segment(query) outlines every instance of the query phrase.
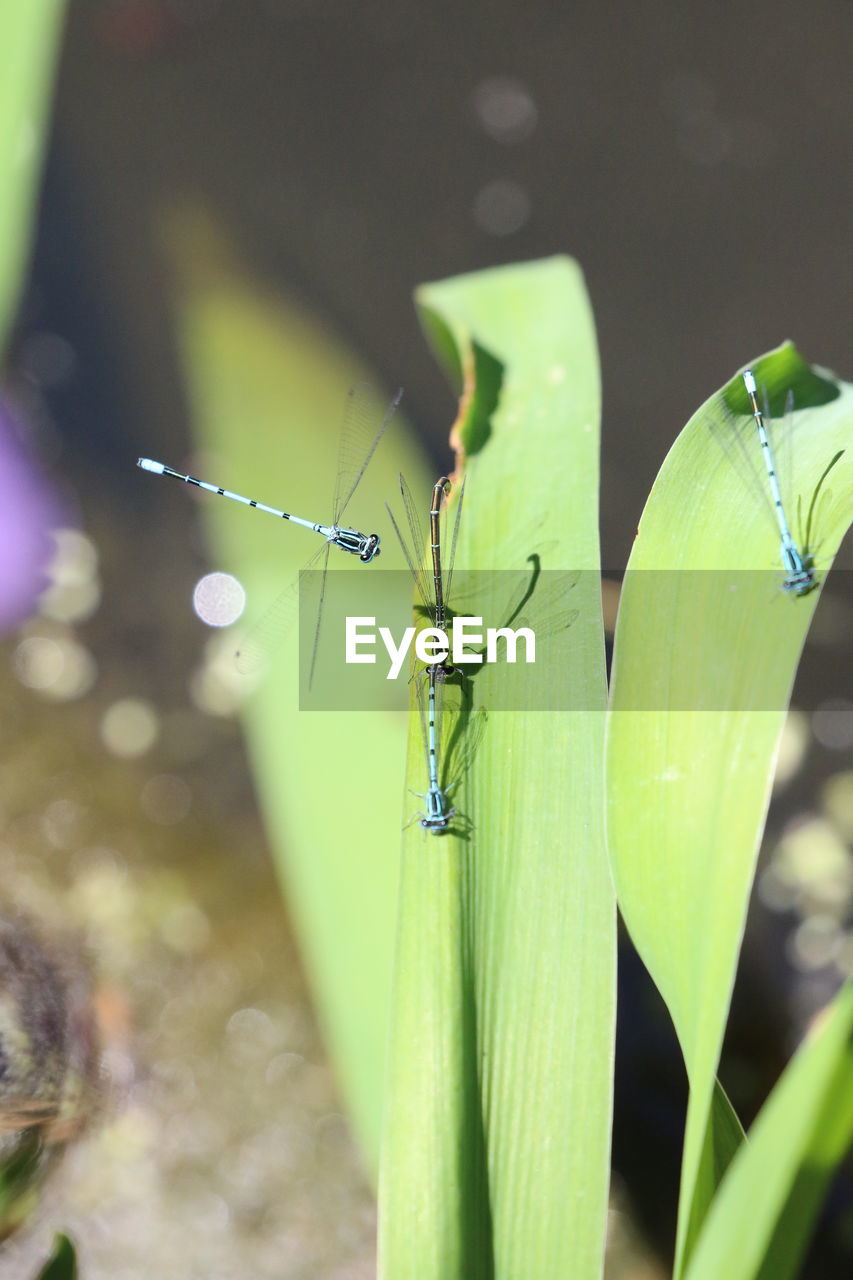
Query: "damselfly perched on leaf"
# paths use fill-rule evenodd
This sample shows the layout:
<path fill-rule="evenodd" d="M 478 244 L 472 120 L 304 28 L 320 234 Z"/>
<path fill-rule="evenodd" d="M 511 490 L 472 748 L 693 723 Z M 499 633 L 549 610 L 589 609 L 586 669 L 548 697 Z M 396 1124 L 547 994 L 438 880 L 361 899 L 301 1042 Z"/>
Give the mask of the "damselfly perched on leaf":
<path fill-rule="evenodd" d="M 436 630 L 445 631 L 448 614 L 448 602 L 452 585 L 455 555 L 465 487 L 464 481 L 460 489 L 446 566 L 441 565 L 441 525 L 442 509 L 451 491 L 451 482 L 447 476 L 440 477 L 433 486 L 428 525 L 427 544 L 429 551 L 429 569 L 424 567 L 424 532 L 422 515 L 415 502 L 405 478 L 400 474 L 399 483 L 411 539 L 407 541 L 387 503 L 386 507 L 416 586 L 422 611 Z"/>
<path fill-rule="evenodd" d="M 413 817 L 424 831 L 438 835 L 470 824 L 451 803 L 449 793 L 460 781 L 474 755 L 485 725 L 486 713 L 482 708 L 472 715 L 456 707 L 444 714 L 445 699 L 450 689 L 464 701 L 463 674 L 451 665 L 446 657 L 430 664 L 414 675 L 428 778 L 427 791 L 417 794 L 426 807 Z M 400 488 L 412 543 L 404 537 L 389 507 L 389 515 L 415 582 L 421 610 L 438 632 L 446 633 L 449 614 L 448 600 L 450 595 L 465 483 L 460 489 L 446 565 L 442 564 L 442 512 L 452 487 L 448 477 L 442 475 L 433 485 L 428 516 L 428 531 L 425 550 L 423 519 L 404 478 L 400 476 Z"/>
<path fill-rule="evenodd" d="M 460 693 L 459 686 L 449 684 L 444 669 L 437 663 L 415 676 L 422 735 L 428 778 L 427 792 L 415 794 L 424 801 L 424 810 L 417 813 L 411 821 L 416 821 L 424 831 L 437 835 L 449 832 L 452 822 L 460 830 L 470 829 L 472 823 L 450 802 L 450 792 L 460 784 L 476 753 L 485 729 L 487 714 L 483 707 L 468 715 L 459 706 L 445 709 L 445 699 L 449 690 Z"/>
<path fill-rule="evenodd" d="M 720 397 L 719 406 L 723 421 L 723 428 L 717 423 L 712 424 L 712 431 L 725 452 L 730 456 L 739 474 L 749 479 L 751 489 L 774 524 L 779 539 L 780 557 L 785 576 L 781 584 L 784 591 L 795 597 L 806 596 L 819 584 L 815 562 L 814 534 L 819 520 L 819 500 L 829 496 L 823 485 L 844 451 L 829 459 L 813 491 L 804 518 L 801 498 L 796 501 L 797 537 L 790 517 L 795 505 L 790 488 L 793 482 L 792 443 L 795 428 L 793 391 L 788 390 L 775 442 L 769 401 L 765 390 L 759 401 L 759 389 L 753 370 L 747 369 L 740 375 L 757 437 L 757 450 L 742 438 L 743 422 L 736 420 L 727 398 Z M 787 465 L 780 471 L 780 444 Z M 741 457 L 733 457 L 734 446 Z"/>

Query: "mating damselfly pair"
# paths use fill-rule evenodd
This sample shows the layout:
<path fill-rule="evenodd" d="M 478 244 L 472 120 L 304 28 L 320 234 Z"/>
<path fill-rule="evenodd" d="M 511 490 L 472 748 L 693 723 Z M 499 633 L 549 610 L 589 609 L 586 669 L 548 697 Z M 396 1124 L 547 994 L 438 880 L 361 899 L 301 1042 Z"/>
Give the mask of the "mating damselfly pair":
<path fill-rule="evenodd" d="M 438 658 L 413 675 L 416 686 L 428 780 L 426 793 L 415 793 L 424 801 L 425 809 L 411 818 L 425 831 L 435 835 L 446 833 L 454 820 L 461 829 L 469 822 L 450 801 L 450 792 L 459 785 L 477 749 L 485 722 L 485 711 L 481 709 L 473 714 L 465 707 L 463 677 L 457 681 L 457 692 L 462 684 L 463 701 L 451 713 L 444 712 L 447 683 L 459 674 L 446 657 Z M 441 516 L 452 487 L 449 477 L 441 476 L 432 487 L 427 536 L 428 556 L 423 556 L 422 520 L 408 485 L 401 474 L 399 483 L 411 539 L 409 544 L 386 503 L 388 513 L 410 569 L 423 612 L 438 636 L 446 633 L 456 547 L 465 489 L 464 481 L 459 490 L 447 565 L 442 565 Z M 443 766 L 442 743 L 448 744 L 447 759 L 453 746 L 454 771 Z"/>

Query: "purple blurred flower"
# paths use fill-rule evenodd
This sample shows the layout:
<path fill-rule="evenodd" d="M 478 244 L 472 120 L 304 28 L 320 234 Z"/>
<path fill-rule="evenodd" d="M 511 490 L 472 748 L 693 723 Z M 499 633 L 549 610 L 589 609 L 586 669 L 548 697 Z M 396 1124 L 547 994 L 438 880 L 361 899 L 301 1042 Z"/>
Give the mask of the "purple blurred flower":
<path fill-rule="evenodd" d="M 49 584 L 46 571 L 56 549 L 50 531 L 62 525 L 62 507 L 55 490 L 45 478 L 24 444 L 17 426 L 20 416 L 7 399 L 0 397 L 0 632 L 10 630 L 34 612 L 38 595 Z"/>

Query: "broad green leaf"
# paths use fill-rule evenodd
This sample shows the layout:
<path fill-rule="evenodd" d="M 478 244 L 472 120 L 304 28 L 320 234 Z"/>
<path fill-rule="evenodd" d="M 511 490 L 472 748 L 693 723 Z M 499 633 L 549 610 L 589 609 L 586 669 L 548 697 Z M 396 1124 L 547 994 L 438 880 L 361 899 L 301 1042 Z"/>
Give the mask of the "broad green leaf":
<path fill-rule="evenodd" d="M 35 1280 L 77 1280 L 78 1273 L 75 1249 L 69 1237 L 63 1234 L 58 1234 L 55 1240 L 53 1251 L 50 1258 Z"/>
<path fill-rule="evenodd" d="M 293 627 L 272 657 L 270 671 L 245 710 L 245 725 L 260 799 L 338 1077 L 369 1164 L 377 1161 L 397 897 L 400 828 L 399 797 L 403 785 L 405 722 L 402 712 L 299 712 L 296 669 L 299 628 Z M 218 474 L 201 476 L 260 500 L 322 520 L 328 518 L 337 465 L 340 421 L 347 388 L 364 377 L 364 369 L 300 304 L 262 288 L 234 263 L 216 231 L 200 216 L 185 213 L 168 221 L 166 235 L 175 267 L 177 328 L 197 438 Z M 215 546 L 215 564 L 234 571 L 248 589 L 250 614 L 263 614 L 316 550 L 316 535 L 230 502 L 201 495 Z M 427 472 L 399 414 L 383 440 L 348 514 L 382 533 L 382 568 L 404 567 L 382 505 L 395 491 L 400 468 L 416 483 L 426 482 Z M 226 637 L 222 654 L 231 659 L 235 641 Z M 375 566 L 354 564 L 352 573 L 371 574 Z M 189 496 L 176 490 L 176 502 Z"/>
<path fill-rule="evenodd" d="M 853 1140 L 853 984 L 847 985 L 823 1016 L 819 1027 L 792 1060 L 750 1131 L 750 1139 L 734 1161 L 712 1205 L 687 1270 L 687 1280 L 789 1280 L 795 1275 L 828 1182 Z"/>
<path fill-rule="evenodd" d="M 454 438 L 462 447 L 456 479 L 466 484 L 455 572 L 522 569 L 537 555 L 542 569 L 576 572 L 558 608 L 571 607 L 579 616 L 559 639 L 553 689 L 566 677 L 576 710 L 495 710 L 507 669 L 477 672 L 462 699 L 463 738 L 488 714 L 479 747 L 452 798 L 471 823 L 437 837 L 409 825 L 404 838 L 388 1091 L 380 1181 L 380 1274 L 387 1280 L 480 1280 L 484 1277 L 581 1280 L 601 1274 L 607 1204 L 612 1072 L 615 937 L 613 896 L 603 843 L 603 730 L 605 695 L 597 529 L 599 378 L 593 323 L 580 272 L 571 259 L 555 258 L 465 276 L 422 287 L 416 297 L 427 333 L 462 394 Z M 426 784 L 419 726 L 413 716 L 409 745 L 408 787 L 422 793 Z M 495 585 L 477 605 L 488 615 Z M 404 817 L 417 805 L 407 796 Z"/>
<path fill-rule="evenodd" d="M 672 447 L 648 500 L 626 574 L 616 632 L 607 753 L 610 852 L 621 910 L 636 946 L 670 1009 L 685 1058 L 691 1089 L 683 1163 L 677 1270 L 682 1270 L 707 1210 L 712 1181 L 699 1175 L 703 1149 L 720 1145 L 712 1130 L 719 1114 L 709 1110 L 780 732 L 805 637 L 820 592 L 794 598 L 780 590 L 779 539 L 758 487 L 748 475 L 752 460 L 762 481 L 758 444 L 751 433 L 741 436 L 714 399 L 692 418 Z M 759 381 L 767 385 L 774 413 L 790 387 L 799 408 L 793 420 L 793 523 L 808 526 L 820 579 L 824 579 L 853 514 L 853 387 L 806 365 L 789 343 L 754 365 Z M 738 415 L 748 412 L 746 398 L 738 377 L 725 388 L 726 401 Z"/>
<path fill-rule="evenodd" d="M 40 169 L 46 116 L 49 108 L 56 52 L 65 9 L 64 0 L 39 0 L 35 3 L 5 3 L 0 10 L 0 351 L 5 346 L 26 263 L 37 182 Z"/>

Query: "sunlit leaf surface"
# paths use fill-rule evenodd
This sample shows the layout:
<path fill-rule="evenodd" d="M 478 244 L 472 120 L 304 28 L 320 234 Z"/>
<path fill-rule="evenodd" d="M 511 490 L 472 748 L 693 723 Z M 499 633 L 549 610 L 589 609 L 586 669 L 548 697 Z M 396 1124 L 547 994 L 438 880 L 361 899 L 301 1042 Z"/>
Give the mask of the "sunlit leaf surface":
<path fill-rule="evenodd" d="M 760 482 L 762 465 L 739 376 L 715 397 L 688 422 L 665 461 L 645 508 L 624 584 L 616 634 L 607 757 L 610 849 L 621 909 L 633 940 L 669 1007 L 683 1049 L 691 1087 L 680 1202 L 679 1266 L 683 1266 L 704 1217 L 714 1179 L 697 1179 L 755 862 L 772 780 L 776 751 L 802 647 L 820 592 L 797 597 L 782 591 L 778 533 L 750 468 L 753 461 Z M 785 392 L 793 390 L 796 410 L 788 432 L 795 471 L 788 479 L 792 522 L 803 528 L 813 510 L 809 543 L 822 584 L 853 514 L 853 387 L 807 365 L 789 343 L 753 365 L 760 383 L 767 386 L 774 426 L 781 427 Z M 821 478 L 840 451 L 844 451 L 822 485 Z"/>
<path fill-rule="evenodd" d="M 464 735 L 488 717 L 476 752 L 452 795 L 465 818 L 439 837 L 412 825 L 405 832 L 388 1098 L 380 1187 L 380 1272 L 387 1280 L 416 1275 L 421 1280 L 473 1280 L 491 1276 L 546 1280 L 600 1276 L 607 1202 L 613 1027 L 614 907 L 603 842 L 603 714 L 605 695 L 597 530 L 599 380 L 592 318 L 579 270 L 569 259 L 556 258 L 425 285 L 416 295 L 427 332 L 463 395 L 455 437 L 465 451 L 456 478 L 466 485 L 456 564 L 476 572 L 532 567 L 565 571 L 566 626 L 557 632 L 551 710 L 494 710 L 507 677 L 498 665 L 447 691 L 460 700 Z M 408 777 L 410 790 L 424 792 L 425 767 L 417 718 L 413 716 Z M 572 690 L 574 710 L 559 709 L 563 682 Z M 487 587 L 476 612 L 500 608 Z M 536 590 L 524 608 L 536 609 Z"/>

